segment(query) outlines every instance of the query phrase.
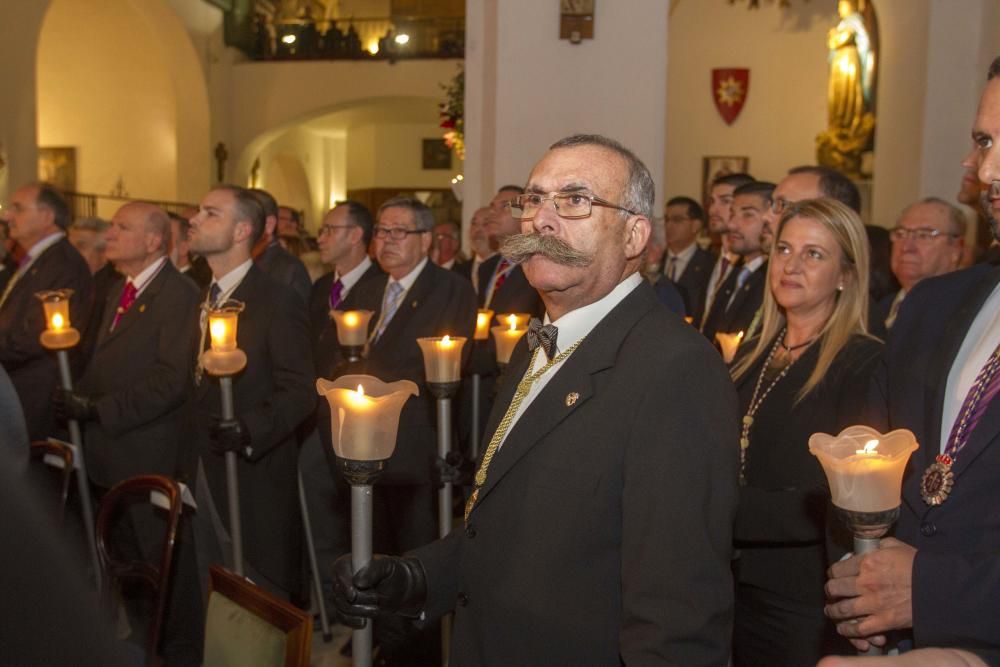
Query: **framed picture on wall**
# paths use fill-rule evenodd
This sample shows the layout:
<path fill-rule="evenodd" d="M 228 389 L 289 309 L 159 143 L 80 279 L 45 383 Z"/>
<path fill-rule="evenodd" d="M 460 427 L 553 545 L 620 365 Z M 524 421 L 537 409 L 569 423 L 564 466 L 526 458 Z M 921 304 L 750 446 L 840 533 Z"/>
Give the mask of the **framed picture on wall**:
<path fill-rule="evenodd" d="M 77 171 L 76 164 L 76 151 L 74 147 L 38 147 L 38 176 L 40 180 L 50 183 L 63 192 L 75 192 Z"/>
<path fill-rule="evenodd" d="M 422 169 L 443 169 L 447 170 L 452 168 L 452 153 L 450 148 L 446 144 L 444 139 L 423 139 L 422 160 Z"/>
<path fill-rule="evenodd" d="M 712 182 L 719 177 L 729 174 L 738 173 L 747 173 L 749 169 L 749 158 L 745 156 L 708 156 L 703 158 L 703 178 L 702 183 L 703 201 L 707 202 L 709 200 L 710 188 Z"/>

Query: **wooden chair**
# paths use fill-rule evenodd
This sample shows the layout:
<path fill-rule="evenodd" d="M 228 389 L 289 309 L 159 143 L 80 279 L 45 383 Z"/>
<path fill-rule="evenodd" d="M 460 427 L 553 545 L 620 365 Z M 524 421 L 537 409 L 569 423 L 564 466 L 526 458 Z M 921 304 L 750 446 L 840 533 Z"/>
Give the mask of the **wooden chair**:
<path fill-rule="evenodd" d="M 74 453 L 71 446 L 56 440 L 31 442 L 30 461 L 46 466 L 43 471 L 38 464 L 34 466 L 39 478 L 43 475 L 47 478 L 46 485 L 54 489 L 55 502 L 53 506 L 57 523 L 62 523 L 70 485 L 74 470 Z"/>
<path fill-rule="evenodd" d="M 96 522 L 97 546 L 105 581 L 105 600 L 110 606 L 114 584 L 139 582 L 149 587 L 153 594 L 154 607 L 147 633 L 146 650 L 147 665 L 157 664 L 157 651 L 167 603 L 175 540 L 183 505 L 180 487 L 176 481 L 160 475 L 145 475 L 126 480 L 113 487 L 102 499 Z M 124 511 L 134 504 L 152 505 L 165 511 L 163 540 L 158 565 L 132 555 L 123 555 L 115 547 L 112 535 L 117 522 L 122 520 Z"/>
<path fill-rule="evenodd" d="M 204 667 L 308 667 L 311 655 L 312 620 L 309 614 L 265 591 L 248 580 L 217 565 L 211 565 L 210 570 L 209 598 L 205 634 Z"/>

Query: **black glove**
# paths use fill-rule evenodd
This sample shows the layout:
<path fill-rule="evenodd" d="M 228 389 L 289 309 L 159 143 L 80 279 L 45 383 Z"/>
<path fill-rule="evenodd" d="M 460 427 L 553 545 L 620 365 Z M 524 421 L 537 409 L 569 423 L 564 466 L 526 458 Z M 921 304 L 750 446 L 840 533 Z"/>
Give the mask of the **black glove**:
<path fill-rule="evenodd" d="M 99 420 L 95 401 L 88 396 L 61 388 L 56 388 L 52 396 L 52 401 L 55 414 L 58 421 L 63 422 L 74 420 L 81 422 L 95 420 Z"/>
<path fill-rule="evenodd" d="M 209 437 L 212 451 L 218 454 L 223 454 L 230 451 L 241 453 L 250 445 L 250 434 L 243 421 L 237 418 L 232 420 L 215 420 L 210 427 Z"/>
<path fill-rule="evenodd" d="M 462 486 L 469 486 L 473 484 L 476 468 L 474 462 L 465 458 L 460 452 L 452 451 L 443 459 L 438 457 L 435 461 L 434 478 L 435 484 L 439 487 L 445 484 L 450 484 Z"/>
<path fill-rule="evenodd" d="M 374 554 L 371 562 L 354 575 L 350 553 L 337 559 L 334 564 L 334 603 L 338 617 L 343 624 L 359 629 L 365 627 L 365 618 L 373 618 L 380 614 L 395 613 L 409 617 L 418 617 L 426 599 L 426 576 L 422 565 L 417 559 Z"/>

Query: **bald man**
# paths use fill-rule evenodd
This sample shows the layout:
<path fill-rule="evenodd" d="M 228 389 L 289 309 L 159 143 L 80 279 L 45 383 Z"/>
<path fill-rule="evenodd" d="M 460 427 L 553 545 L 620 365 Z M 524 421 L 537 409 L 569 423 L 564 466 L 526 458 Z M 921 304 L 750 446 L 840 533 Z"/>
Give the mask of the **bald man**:
<path fill-rule="evenodd" d="M 195 284 L 177 271 L 166 255 L 170 245 L 170 223 L 167 214 L 152 203 L 127 203 L 116 212 L 106 233 L 106 257 L 124 277 L 111 287 L 103 308 L 93 355 L 74 392 L 60 391 L 56 401 L 57 416 L 79 419 L 84 429 L 84 443 L 89 477 L 100 493 L 128 478 L 145 474 L 162 475 L 190 482 L 189 455 L 183 447 L 193 440 L 185 430 L 190 422 L 184 405 L 193 387 L 192 373 L 198 333 L 199 291 Z M 200 628 L 202 624 L 193 556 L 182 543 L 174 553 L 177 564 L 190 556 L 190 576 L 175 576 L 173 599 L 165 630 L 164 654 L 170 664 L 195 664 L 200 654 Z M 155 560 L 156 533 L 163 530 L 156 517 L 141 515 L 130 518 L 138 551 Z M 177 538 L 184 544 L 187 526 Z"/>

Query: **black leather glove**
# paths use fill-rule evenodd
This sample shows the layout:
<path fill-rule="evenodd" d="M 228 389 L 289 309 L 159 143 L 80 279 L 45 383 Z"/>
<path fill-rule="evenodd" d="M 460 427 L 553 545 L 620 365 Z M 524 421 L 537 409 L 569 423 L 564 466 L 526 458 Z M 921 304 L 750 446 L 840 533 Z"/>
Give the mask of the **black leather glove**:
<path fill-rule="evenodd" d="M 365 618 L 373 618 L 380 614 L 395 613 L 409 617 L 417 617 L 425 604 L 426 596 L 426 577 L 422 564 L 416 559 L 375 554 L 370 563 L 354 575 L 350 553 L 337 559 L 334 564 L 334 603 L 339 620 L 344 624 L 357 629 L 365 627 Z"/>
<path fill-rule="evenodd" d="M 75 420 L 79 422 L 98 420 L 98 415 L 95 401 L 89 396 L 61 388 L 56 388 L 51 397 L 56 418 L 61 422 L 65 422 L 69 420 Z"/>
<path fill-rule="evenodd" d="M 439 487 L 446 483 L 461 486 L 469 486 L 473 484 L 476 468 L 474 462 L 467 459 L 459 452 L 451 451 L 444 459 L 440 458 L 435 459 L 434 480 L 435 484 Z"/>
<path fill-rule="evenodd" d="M 223 454 L 230 451 L 242 454 L 250 444 L 250 434 L 243 421 L 237 418 L 232 420 L 215 420 L 210 427 L 209 437 L 212 451 L 218 454 Z"/>

